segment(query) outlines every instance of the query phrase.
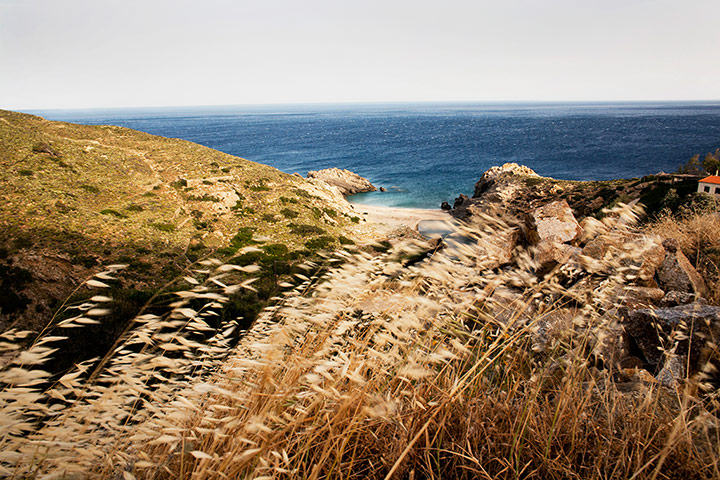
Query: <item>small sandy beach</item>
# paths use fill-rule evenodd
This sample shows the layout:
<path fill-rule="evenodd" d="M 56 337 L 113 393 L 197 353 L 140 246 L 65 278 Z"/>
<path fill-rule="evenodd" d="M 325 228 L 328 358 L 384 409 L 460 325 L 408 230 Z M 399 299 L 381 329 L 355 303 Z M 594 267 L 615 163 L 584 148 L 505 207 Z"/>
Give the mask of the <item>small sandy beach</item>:
<path fill-rule="evenodd" d="M 452 217 L 444 210 L 390 207 L 351 203 L 356 215 L 361 218 L 359 226 L 352 230 L 361 236 L 375 239 L 379 236 L 392 236 L 406 230 L 418 231 L 418 223 L 426 221 L 447 222 L 452 221 Z"/>

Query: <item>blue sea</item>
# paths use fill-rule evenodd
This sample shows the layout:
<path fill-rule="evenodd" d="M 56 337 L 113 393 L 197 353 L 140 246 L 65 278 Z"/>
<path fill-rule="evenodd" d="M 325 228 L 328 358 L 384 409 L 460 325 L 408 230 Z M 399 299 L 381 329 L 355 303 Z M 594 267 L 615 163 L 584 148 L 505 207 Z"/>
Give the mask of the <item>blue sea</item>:
<path fill-rule="evenodd" d="M 663 171 L 674 171 L 696 153 L 704 154 L 720 147 L 720 102 L 703 103 L 493 104 L 391 104 L 298 105 L 152 108 L 85 110 L 54 110 L 30 111 L 49 119 L 88 124 L 114 124 L 163 136 L 181 138 L 254 161 L 267 164 L 289 173 L 336 167 L 352 170 L 389 191 L 355 195 L 350 201 L 387 206 L 437 208 L 442 201 L 451 201 L 461 193 L 471 195 L 475 183 L 489 167 L 513 161 L 528 166 L 541 175 L 562 179 L 591 180 L 638 177 Z"/>

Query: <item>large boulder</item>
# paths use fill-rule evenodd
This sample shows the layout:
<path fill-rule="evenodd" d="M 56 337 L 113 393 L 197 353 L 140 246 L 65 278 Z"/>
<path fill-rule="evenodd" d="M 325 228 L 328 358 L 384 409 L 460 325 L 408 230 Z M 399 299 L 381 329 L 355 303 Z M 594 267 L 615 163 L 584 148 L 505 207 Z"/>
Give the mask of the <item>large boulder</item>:
<path fill-rule="evenodd" d="M 658 237 L 626 232 L 611 232 L 613 233 L 599 235 L 586 243 L 582 250 L 582 254 L 593 259 L 602 261 L 603 266 L 623 271 L 628 282 L 650 287 L 657 287 L 654 281 L 656 271 L 665 258 L 666 252 Z"/>
<path fill-rule="evenodd" d="M 620 288 L 616 297 L 620 304 L 628 308 L 633 309 L 653 307 L 659 304 L 665 296 L 665 293 L 662 289 L 650 287 L 627 285 L 618 287 Z"/>
<path fill-rule="evenodd" d="M 704 347 L 720 334 L 720 307 L 712 306 L 699 303 L 694 303 L 670 308 L 645 308 L 629 311 L 622 323 L 626 331 L 651 367 L 658 369 L 664 365 L 667 355 L 672 354 L 688 359 L 691 371 L 695 371 L 702 367 L 700 360 Z"/>
<path fill-rule="evenodd" d="M 534 261 L 544 270 L 551 268 L 558 264 L 577 263 L 579 254 L 581 253 L 581 249 L 573 246 L 548 240 L 541 240 L 535 247 L 533 254 Z"/>
<path fill-rule="evenodd" d="M 532 211 L 529 218 L 528 226 L 529 236 L 534 243 L 539 243 L 543 241 L 548 241 L 560 243 L 566 243 L 576 241 L 582 234 L 582 230 L 567 202 L 563 200 L 549 203 Z"/>
<path fill-rule="evenodd" d="M 662 262 L 659 266 L 657 271 L 660 287 L 667 291 L 672 291 L 692 293 L 696 294 L 700 296 L 704 295 L 706 288 L 704 280 L 678 247 L 677 241 L 673 239 L 667 239 L 663 243 L 666 253 Z"/>
<path fill-rule="evenodd" d="M 514 251 L 518 244 L 520 239 L 520 232 L 518 228 L 507 228 L 505 229 L 499 229 L 492 235 L 484 236 L 478 240 L 475 246 L 478 252 L 478 266 L 483 270 L 493 269 L 512 262 Z"/>
<path fill-rule="evenodd" d="M 370 181 L 346 169 L 331 168 L 315 171 L 309 171 L 307 175 L 308 179 L 313 179 L 320 180 L 330 185 L 337 187 L 344 196 L 365 192 L 376 191 L 377 189 Z"/>

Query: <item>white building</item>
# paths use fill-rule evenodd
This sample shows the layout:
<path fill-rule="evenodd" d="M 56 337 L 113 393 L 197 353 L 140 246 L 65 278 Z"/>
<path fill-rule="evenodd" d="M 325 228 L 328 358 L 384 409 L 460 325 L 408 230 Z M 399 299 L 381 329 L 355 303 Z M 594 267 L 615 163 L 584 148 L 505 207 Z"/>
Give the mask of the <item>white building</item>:
<path fill-rule="evenodd" d="M 720 176 L 712 175 L 700 180 L 699 179 L 698 192 L 713 194 L 720 197 Z"/>

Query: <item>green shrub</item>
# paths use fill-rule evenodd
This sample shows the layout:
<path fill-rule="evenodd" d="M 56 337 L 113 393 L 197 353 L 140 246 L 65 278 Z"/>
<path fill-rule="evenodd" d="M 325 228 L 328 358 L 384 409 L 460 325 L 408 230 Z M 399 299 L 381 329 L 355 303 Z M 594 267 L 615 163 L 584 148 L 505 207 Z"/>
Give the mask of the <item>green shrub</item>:
<path fill-rule="evenodd" d="M 113 209 L 105 209 L 100 211 L 100 213 L 106 215 L 110 215 L 119 218 L 127 218 L 127 215 L 124 214 L 117 211 Z"/>
<path fill-rule="evenodd" d="M 539 177 L 535 177 L 531 176 L 530 177 L 526 177 L 524 181 L 526 186 L 531 187 L 531 186 L 535 186 L 541 183 L 542 183 L 543 179 Z"/>
<path fill-rule="evenodd" d="M 342 235 L 339 238 L 339 240 L 340 244 L 345 245 L 355 245 L 355 242 L 351 239 Z"/>
<path fill-rule="evenodd" d="M 224 173 L 229 173 L 230 171 L 230 167 L 222 167 L 221 170 Z"/>
<path fill-rule="evenodd" d="M 96 187 L 91 185 L 85 184 L 81 185 L 80 184 L 80 188 L 90 193 L 96 194 L 100 192 L 99 188 Z"/>
<path fill-rule="evenodd" d="M 299 213 L 295 211 L 288 208 L 283 208 L 280 212 L 283 216 L 289 219 L 293 219 L 298 217 Z"/>
<path fill-rule="evenodd" d="M 125 208 L 126 211 L 135 212 L 140 212 L 144 210 L 144 208 L 140 205 L 132 203 L 128 205 Z"/>
<path fill-rule="evenodd" d="M 262 215 L 262 220 L 267 223 L 273 223 L 277 222 L 277 218 L 276 215 L 268 213 Z"/>
<path fill-rule="evenodd" d="M 237 265 L 247 265 L 259 263 L 260 261 L 265 255 L 262 251 L 254 251 L 252 252 L 247 252 L 232 258 L 227 262 Z"/>
<path fill-rule="evenodd" d="M 158 230 L 165 232 L 171 232 L 175 231 L 176 227 L 174 224 L 167 222 L 154 222 L 150 224 L 150 225 Z"/>
<path fill-rule="evenodd" d="M 298 200 L 296 198 L 292 198 L 283 196 L 280 196 L 279 199 L 282 203 L 287 204 L 289 203 L 296 204 L 298 203 Z"/>
<path fill-rule="evenodd" d="M 325 207 L 321 210 L 329 216 L 334 218 L 337 217 L 338 213 L 333 209 Z"/>
<path fill-rule="evenodd" d="M 212 185 L 215 184 L 211 181 L 207 180 L 203 180 L 202 183 L 205 185 Z"/>
<path fill-rule="evenodd" d="M 20 176 L 33 176 L 34 172 L 32 170 L 26 169 L 22 169 L 18 171 L 18 172 Z"/>
<path fill-rule="evenodd" d="M 271 244 L 260 247 L 263 250 L 269 255 L 275 257 L 282 257 L 287 255 L 289 251 L 288 247 L 286 245 L 278 243 L 274 243 L 276 244 Z"/>
<path fill-rule="evenodd" d="M 292 223 L 288 225 L 292 233 L 300 236 L 321 235 L 327 232 L 323 229 L 314 225 L 300 224 L 296 224 Z"/>
<path fill-rule="evenodd" d="M 322 211 L 321 209 L 315 206 L 312 206 L 311 209 L 314 218 L 319 219 L 322 217 Z"/>
<path fill-rule="evenodd" d="M 202 221 L 197 218 L 193 218 L 193 226 L 198 230 L 209 230 L 210 228 L 210 222 L 206 221 Z"/>
<path fill-rule="evenodd" d="M 254 231 L 253 227 L 241 227 L 236 234 L 231 240 L 230 245 L 237 250 L 238 249 L 253 243 L 252 239 Z"/>
<path fill-rule="evenodd" d="M 267 191 L 271 190 L 269 189 L 271 188 L 263 184 L 258 184 L 254 185 L 251 185 L 249 188 L 250 190 L 256 192 Z"/>
<path fill-rule="evenodd" d="M 350 219 L 352 223 L 359 223 L 360 219 L 360 218 L 356 216 L 351 216 Z"/>
<path fill-rule="evenodd" d="M 325 235 L 323 236 L 317 237 L 309 240 L 305 242 L 305 246 L 311 251 L 325 249 L 327 248 L 335 243 L 335 238 L 331 236 Z"/>
<path fill-rule="evenodd" d="M 180 188 L 187 187 L 188 184 L 186 179 L 182 178 L 179 178 L 179 179 L 171 183 L 170 185 L 175 188 Z"/>

